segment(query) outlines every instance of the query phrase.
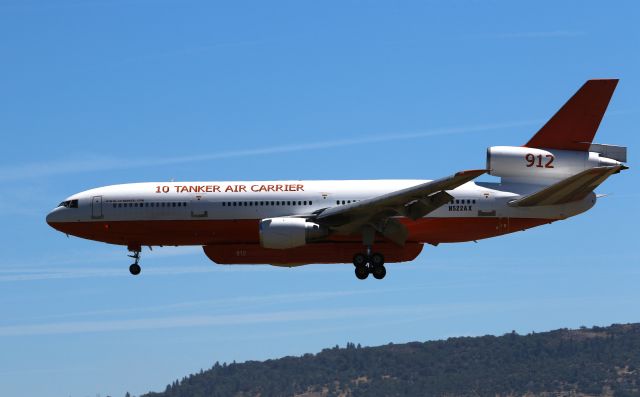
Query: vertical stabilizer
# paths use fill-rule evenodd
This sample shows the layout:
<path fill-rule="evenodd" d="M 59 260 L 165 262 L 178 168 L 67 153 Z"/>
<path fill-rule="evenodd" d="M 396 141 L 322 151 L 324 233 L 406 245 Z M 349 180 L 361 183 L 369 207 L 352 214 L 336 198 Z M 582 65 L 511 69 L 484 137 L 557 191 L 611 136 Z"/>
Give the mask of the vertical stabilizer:
<path fill-rule="evenodd" d="M 618 82 L 618 79 L 596 79 L 587 81 L 541 129 L 524 145 L 525 147 L 579 151 L 588 151 Z"/>

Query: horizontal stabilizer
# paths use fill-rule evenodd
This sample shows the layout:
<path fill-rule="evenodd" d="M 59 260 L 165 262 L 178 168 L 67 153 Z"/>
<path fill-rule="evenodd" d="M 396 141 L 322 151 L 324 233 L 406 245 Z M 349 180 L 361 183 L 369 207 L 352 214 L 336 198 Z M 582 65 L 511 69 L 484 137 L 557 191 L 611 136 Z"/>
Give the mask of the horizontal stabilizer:
<path fill-rule="evenodd" d="M 627 167 L 622 165 L 591 168 L 554 184 L 537 192 L 521 198 L 509 202 L 509 206 L 520 207 L 542 206 L 562 204 L 583 199 L 611 175 L 619 172 Z"/>
<path fill-rule="evenodd" d="M 589 151 L 598 153 L 602 156 L 611 159 L 624 163 L 627 162 L 627 147 L 613 145 L 592 143 L 590 146 Z"/>
<path fill-rule="evenodd" d="M 618 79 L 599 79 L 587 81 L 563 106 L 524 146 L 524 147 L 581 151 L 588 151 L 618 82 Z"/>

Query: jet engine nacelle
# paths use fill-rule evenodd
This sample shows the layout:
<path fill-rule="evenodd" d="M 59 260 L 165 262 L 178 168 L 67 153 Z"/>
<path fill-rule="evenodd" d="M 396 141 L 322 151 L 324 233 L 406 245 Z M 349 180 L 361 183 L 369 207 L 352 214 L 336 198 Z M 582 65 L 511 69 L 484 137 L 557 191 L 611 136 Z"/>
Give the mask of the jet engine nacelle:
<path fill-rule="evenodd" d="M 328 235 L 328 229 L 315 223 L 309 222 L 302 218 L 281 217 L 275 218 L 267 218 L 260 221 L 259 229 L 261 246 L 265 248 L 278 249 L 288 249 L 302 246 L 314 240 L 320 239 Z"/>
<path fill-rule="evenodd" d="M 487 149 L 487 168 L 491 175 L 502 177 L 504 182 L 535 183 L 546 184 L 561 180 L 593 167 L 618 165 L 622 163 L 609 158 L 603 157 L 598 153 L 594 152 L 531 148 L 526 147 L 496 146 Z"/>

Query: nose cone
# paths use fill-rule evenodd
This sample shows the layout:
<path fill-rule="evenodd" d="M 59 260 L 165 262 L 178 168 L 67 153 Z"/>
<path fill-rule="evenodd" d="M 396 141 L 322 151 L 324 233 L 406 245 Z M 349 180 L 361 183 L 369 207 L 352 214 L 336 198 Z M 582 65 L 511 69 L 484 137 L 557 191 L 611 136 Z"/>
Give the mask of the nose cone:
<path fill-rule="evenodd" d="M 62 209 L 60 208 L 56 208 L 48 214 L 47 213 L 46 220 L 47 224 L 57 230 L 59 230 L 59 225 L 62 220 L 62 213 L 61 215 Z"/>

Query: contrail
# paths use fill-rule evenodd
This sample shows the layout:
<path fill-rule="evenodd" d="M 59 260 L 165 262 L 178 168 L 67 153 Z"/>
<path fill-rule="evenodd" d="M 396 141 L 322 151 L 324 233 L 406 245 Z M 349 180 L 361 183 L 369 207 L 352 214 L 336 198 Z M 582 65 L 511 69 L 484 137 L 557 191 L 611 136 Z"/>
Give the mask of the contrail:
<path fill-rule="evenodd" d="M 473 126 L 434 129 L 426 131 L 411 133 L 376 135 L 345 139 L 293 144 L 204 154 L 163 158 L 146 158 L 134 159 L 95 155 L 79 159 L 32 163 L 0 168 L 0 181 L 45 177 L 57 175 L 146 167 L 199 162 L 232 158 L 247 157 L 305 151 L 320 150 L 339 147 L 415 139 L 432 136 L 473 133 L 492 130 L 527 126 L 540 123 L 540 119 L 526 121 L 498 123 Z"/>
<path fill-rule="evenodd" d="M 477 310 L 476 303 L 448 304 L 433 304 L 375 307 L 353 307 L 326 309 L 296 310 L 253 313 L 233 314 L 174 316 L 111 320 L 58 322 L 34 324 L 4 325 L 0 327 L 0 337 L 12 336 L 46 335 L 86 333 L 143 330 L 150 330 L 206 326 L 213 327 L 248 325 L 255 325 L 273 323 L 321 321 L 346 318 L 365 317 L 385 315 L 403 316 L 426 315 L 450 315 L 453 309 L 463 310 L 468 313 Z"/>

